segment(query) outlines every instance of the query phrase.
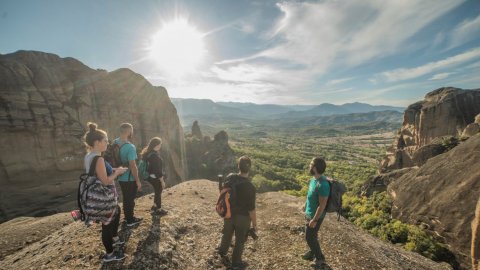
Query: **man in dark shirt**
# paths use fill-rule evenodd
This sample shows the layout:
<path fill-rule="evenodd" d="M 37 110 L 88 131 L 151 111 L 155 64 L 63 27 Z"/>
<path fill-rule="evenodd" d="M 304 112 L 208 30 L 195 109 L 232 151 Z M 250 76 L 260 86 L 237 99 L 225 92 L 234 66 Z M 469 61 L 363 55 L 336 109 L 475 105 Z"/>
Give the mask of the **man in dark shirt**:
<path fill-rule="evenodd" d="M 255 188 L 248 177 L 249 171 L 251 167 L 251 162 L 250 158 L 246 156 L 241 156 L 238 161 L 239 174 L 231 174 L 227 177 L 225 185 L 227 187 L 232 187 L 231 209 L 232 213 L 231 218 L 224 220 L 223 234 L 218 252 L 222 256 L 226 256 L 227 252 L 232 240 L 233 234 L 235 234 L 235 244 L 232 255 L 232 268 L 237 269 L 245 268 L 246 264 L 241 259 L 244 248 L 244 245 L 247 238 L 247 234 L 251 224 L 252 227 L 255 231 L 257 226 L 255 206 L 256 194 Z"/>

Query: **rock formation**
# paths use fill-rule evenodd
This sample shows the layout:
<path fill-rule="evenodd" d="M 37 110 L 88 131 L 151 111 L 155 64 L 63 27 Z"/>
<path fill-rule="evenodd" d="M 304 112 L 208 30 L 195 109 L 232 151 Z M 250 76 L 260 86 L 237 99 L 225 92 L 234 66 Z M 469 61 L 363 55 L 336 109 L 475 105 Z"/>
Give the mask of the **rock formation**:
<path fill-rule="evenodd" d="M 471 246 L 472 268 L 474 270 L 479 270 L 480 268 L 479 259 L 480 261 L 480 199 L 477 203 L 474 220 L 472 222 L 472 235 Z"/>
<path fill-rule="evenodd" d="M 386 172 L 397 169 L 418 165 L 413 158 L 415 152 L 419 149 L 430 144 L 433 140 L 446 136 L 460 137 L 467 126 L 474 122 L 474 117 L 480 113 L 480 89 L 472 90 L 465 90 L 449 87 L 444 87 L 431 92 L 426 95 L 424 100 L 409 106 L 405 111 L 403 124 L 392 147 L 389 149 L 389 153 L 383 161 L 380 170 L 382 172 Z M 439 148 L 434 149 L 429 149 L 431 155 L 440 153 Z M 424 162 L 426 157 L 424 154 L 419 161 Z"/>
<path fill-rule="evenodd" d="M 159 136 L 164 139 L 163 158 L 166 163 L 167 183 L 170 185 L 181 182 L 185 177 L 186 168 L 185 161 L 184 138 L 175 107 L 171 103 L 165 88 L 152 86 L 146 79 L 128 69 L 119 69 L 112 72 L 92 69 L 72 58 L 62 58 L 53 54 L 29 51 L 19 51 L 15 53 L 0 56 L 0 142 L 2 149 L 0 155 L 0 222 L 20 214 L 43 215 L 56 212 L 64 207 L 66 201 L 73 203 L 79 174 L 83 168 L 84 147 L 81 141 L 87 121 L 96 121 L 100 128 L 107 131 L 111 140 L 118 136 L 118 125 L 123 122 L 131 122 L 135 129 L 133 142 L 138 146 L 145 145 L 151 136 Z"/>
<path fill-rule="evenodd" d="M 188 167 L 188 175 L 189 179 L 193 179 L 204 178 L 214 180 L 216 179 L 218 174 L 222 174 L 226 175 L 232 172 L 236 172 L 235 158 L 235 154 L 228 144 L 228 134 L 224 131 L 220 131 L 215 135 L 212 141 L 209 136 L 202 137 L 202 133 L 198 124 L 198 121 L 195 121 L 192 126 L 192 134 L 186 137 L 186 148 Z"/>
<path fill-rule="evenodd" d="M 396 180 L 388 186 L 388 192 L 392 195 L 394 203 L 392 213 L 394 217 L 409 223 L 426 225 L 426 227 L 444 240 L 455 254 L 458 261 L 465 267 L 470 263 L 470 225 L 475 213 L 475 208 L 480 192 L 480 134 L 477 134 L 446 153 L 430 158 L 421 168 L 413 169 Z"/>
<path fill-rule="evenodd" d="M 58 230 L 52 232 L 40 241 L 28 244 L 22 249 L 12 252 L 0 262 L 0 269 L 140 269 L 183 269 L 188 270 L 207 269 L 227 269 L 228 263 L 215 256 L 215 248 L 219 243 L 223 221 L 211 207 L 217 201 L 218 191 L 216 182 L 203 180 L 185 182 L 167 189 L 163 193 L 162 203 L 169 210 L 169 214 L 163 217 L 151 216 L 149 212 L 152 200 L 152 195 L 137 199 L 136 211 L 146 219 L 134 229 L 121 228 L 120 236 L 127 241 L 122 250 L 128 255 L 123 262 L 102 264 L 100 257 L 104 251 L 100 238 L 99 227 L 86 227 L 79 222 L 69 224 Z M 271 192 L 257 195 L 258 241 L 253 241 L 250 237 L 247 241 L 243 258 L 249 265 L 247 269 L 265 270 L 282 269 L 303 270 L 311 269 L 310 262 L 302 260 L 301 256 L 307 247 L 304 238 L 304 218 L 300 209 L 304 202 L 302 198 L 294 197 L 283 193 Z M 452 268 L 446 264 L 434 262 L 418 254 L 409 252 L 374 237 L 343 220 L 337 221 L 335 216 L 328 214 L 322 226 L 319 239 L 328 264 L 331 269 L 353 270 L 366 269 L 388 269 L 447 270 Z M 3 234 L 1 239 L 11 239 L 10 234 Z M 3 231 L 3 225 L 8 223 L 0 224 L 0 230 Z M 0 248 L 9 248 L 4 244 Z"/>

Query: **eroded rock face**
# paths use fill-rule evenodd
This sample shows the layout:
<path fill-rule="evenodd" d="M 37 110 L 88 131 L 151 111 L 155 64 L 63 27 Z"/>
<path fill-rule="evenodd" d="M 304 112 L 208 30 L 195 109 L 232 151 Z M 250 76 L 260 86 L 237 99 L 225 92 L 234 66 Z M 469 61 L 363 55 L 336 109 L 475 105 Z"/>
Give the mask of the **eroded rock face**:
<path fill-rule="evenodd" d="M 196 120 L 192 126 L 192 134 L 186 137 L 186 148 L 188 163 L 188 171 L 189 179 L 205 178 L 207 179 L 216 180 L 218 174 L 226 175 L 236 171 L 235 158 L 235 154 L 228 144 L 228 135 L 225 131 L 221 131 L 216 134 L 212 140 L 207 136 L 202 137 L 202 133 Z"/>
<path fill-rule="evenodd" d="M 430 159 L 419 169 L 410 171 L 396 180 L 388 186 L 388 191 L 394 199 L 393 216 L 406 222 L 415 224 L 424 223 L 430 230 L 444 239 L 456 256 L 458 261 L 465 267 L 470 263 L 469 254 L 470 254 L 471 222 L 474 216 L 475 208 L 480 192 L 480 134 L 477 134 L 446 153 L 437 156 Z"/>
<path fill-rule="evenodd" d="M 380 172 L 386 172 L 397 169 L 414 166 L 417 162 L 413 160 L 414 153 L 419 149 L 429 144 L 438 137 L 449 136 L 460 137 L 467 126 L 475 121 L 475 117 L 480 113 L 480 89 L 472 90 L 465 90 L 449 87 L 444 87 L 431 92 L 426 95 L 424 100 L 411 105 L 405 110 L 403 124 L 392 147 L 389 149 L 389 153 L 382 162 Z"/>
<path fill-rule="evenodd" d="M 409 172 L 418 168 L 414 167 L 410 167 L 408 168 L 398 169 L 388 173 L 376 175 L 371 177 L 363 186 L 360 195 L 369 197 L 375 192 L 383 192 L 387 190 L 387 186 L 400 177 Z"/>
<path fill-rule="evenodd" d="M 107 131 L 110 139 L 117 138 L 119 125 L 123 122 L 131 122 L 135 129 L 133 142 L 140 148 L 153 136 L 160 136 L 164 139 L 163 155 L 168 176 L 167 181 L 170 185 L 181 182 L 185 177 L 185 153 L 183 132 L 175 108 L 171 103 L 165 88 L 153 86 L 141 76 L 128 69 L 121 69 L 110 72 L 92 69 L 72 58 L 61 58 L 53 54 L 28 51 L 20 51 L 12 54 L 0 55 L 0 123 L 2 152 L 0 150 L 0 222 L 20 214 L 41 215 L 38 210 L 45 208 L 56 213 L 67 202 L 74 201 L 79 172 L 83 171 L 83 157 L 86 151 L 81 140 L 87 120 L 97 122 L 100 128 Z"/>

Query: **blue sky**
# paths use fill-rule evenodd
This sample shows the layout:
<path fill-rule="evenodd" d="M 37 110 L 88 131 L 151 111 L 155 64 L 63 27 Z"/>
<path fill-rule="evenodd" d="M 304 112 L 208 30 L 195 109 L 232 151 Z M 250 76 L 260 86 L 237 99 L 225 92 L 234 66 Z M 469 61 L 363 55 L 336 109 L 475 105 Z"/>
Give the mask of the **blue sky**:
<path fill-rule="evenodd" d="M 452 86 L 470 89 L 480 87 L 480 0 L 380 0 L 272 1 L 268 0 L 244 1 L 215 0 L 169 1 L 43 1 L 1 0 L 0 5 L 0 53 L 5 54 L 21 50 L 38 50 L 57 54 L 62 57 L 74 57 L 93 68 L 102 68 L 111 71 L 125 66 L 145 76 L 152 84 L 165 86 L 171 97 L 209 98 L 218 101 L 230 101 L 285 104 L 307 104 L 361 102 L 405 106 L 423 98 L 427 92 L 443 86 Z M 151 53 L 154 36 L 172 22 L 181 20 L 201 35 L 202 48 L 194 49 L 193 43 L 185 46 L 189 52 L 181 51 L 188 58 L 201 54 L 198 61 L 189 65 L 174 59 L 162 60 L 169 55 L 157 54 L 154 60 Z M 170 74 L 169 66 L 186 70 L 183 74 Z M 157 47 L 169 42 L 162 36 Z"/>

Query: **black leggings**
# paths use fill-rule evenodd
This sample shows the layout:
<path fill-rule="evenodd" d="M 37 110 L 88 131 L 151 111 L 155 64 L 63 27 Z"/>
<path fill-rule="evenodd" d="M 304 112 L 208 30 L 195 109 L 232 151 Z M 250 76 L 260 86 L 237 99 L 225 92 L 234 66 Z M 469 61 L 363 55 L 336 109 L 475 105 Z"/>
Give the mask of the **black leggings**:
<path fill-rule="evenodd" d="M 112 253 L 114 249 L 113 248 L 113 237 L 119 236 L 118 235 L 118 231 L 121 208 L 118 206 L 117 210 L 116 215 L 111 222 L 107 225 L 102 224 L 102 242 L 105 248 L 107 253 Z"/>
<path fill-rule="evenodd" d="M 154 190 L 154 202 L 157 208 L 160 209 L 161 207 L 161 194 L 163 190 L 160 179 L 147 178 L 149 179 L 147 181 L 153 186 Z"/>

